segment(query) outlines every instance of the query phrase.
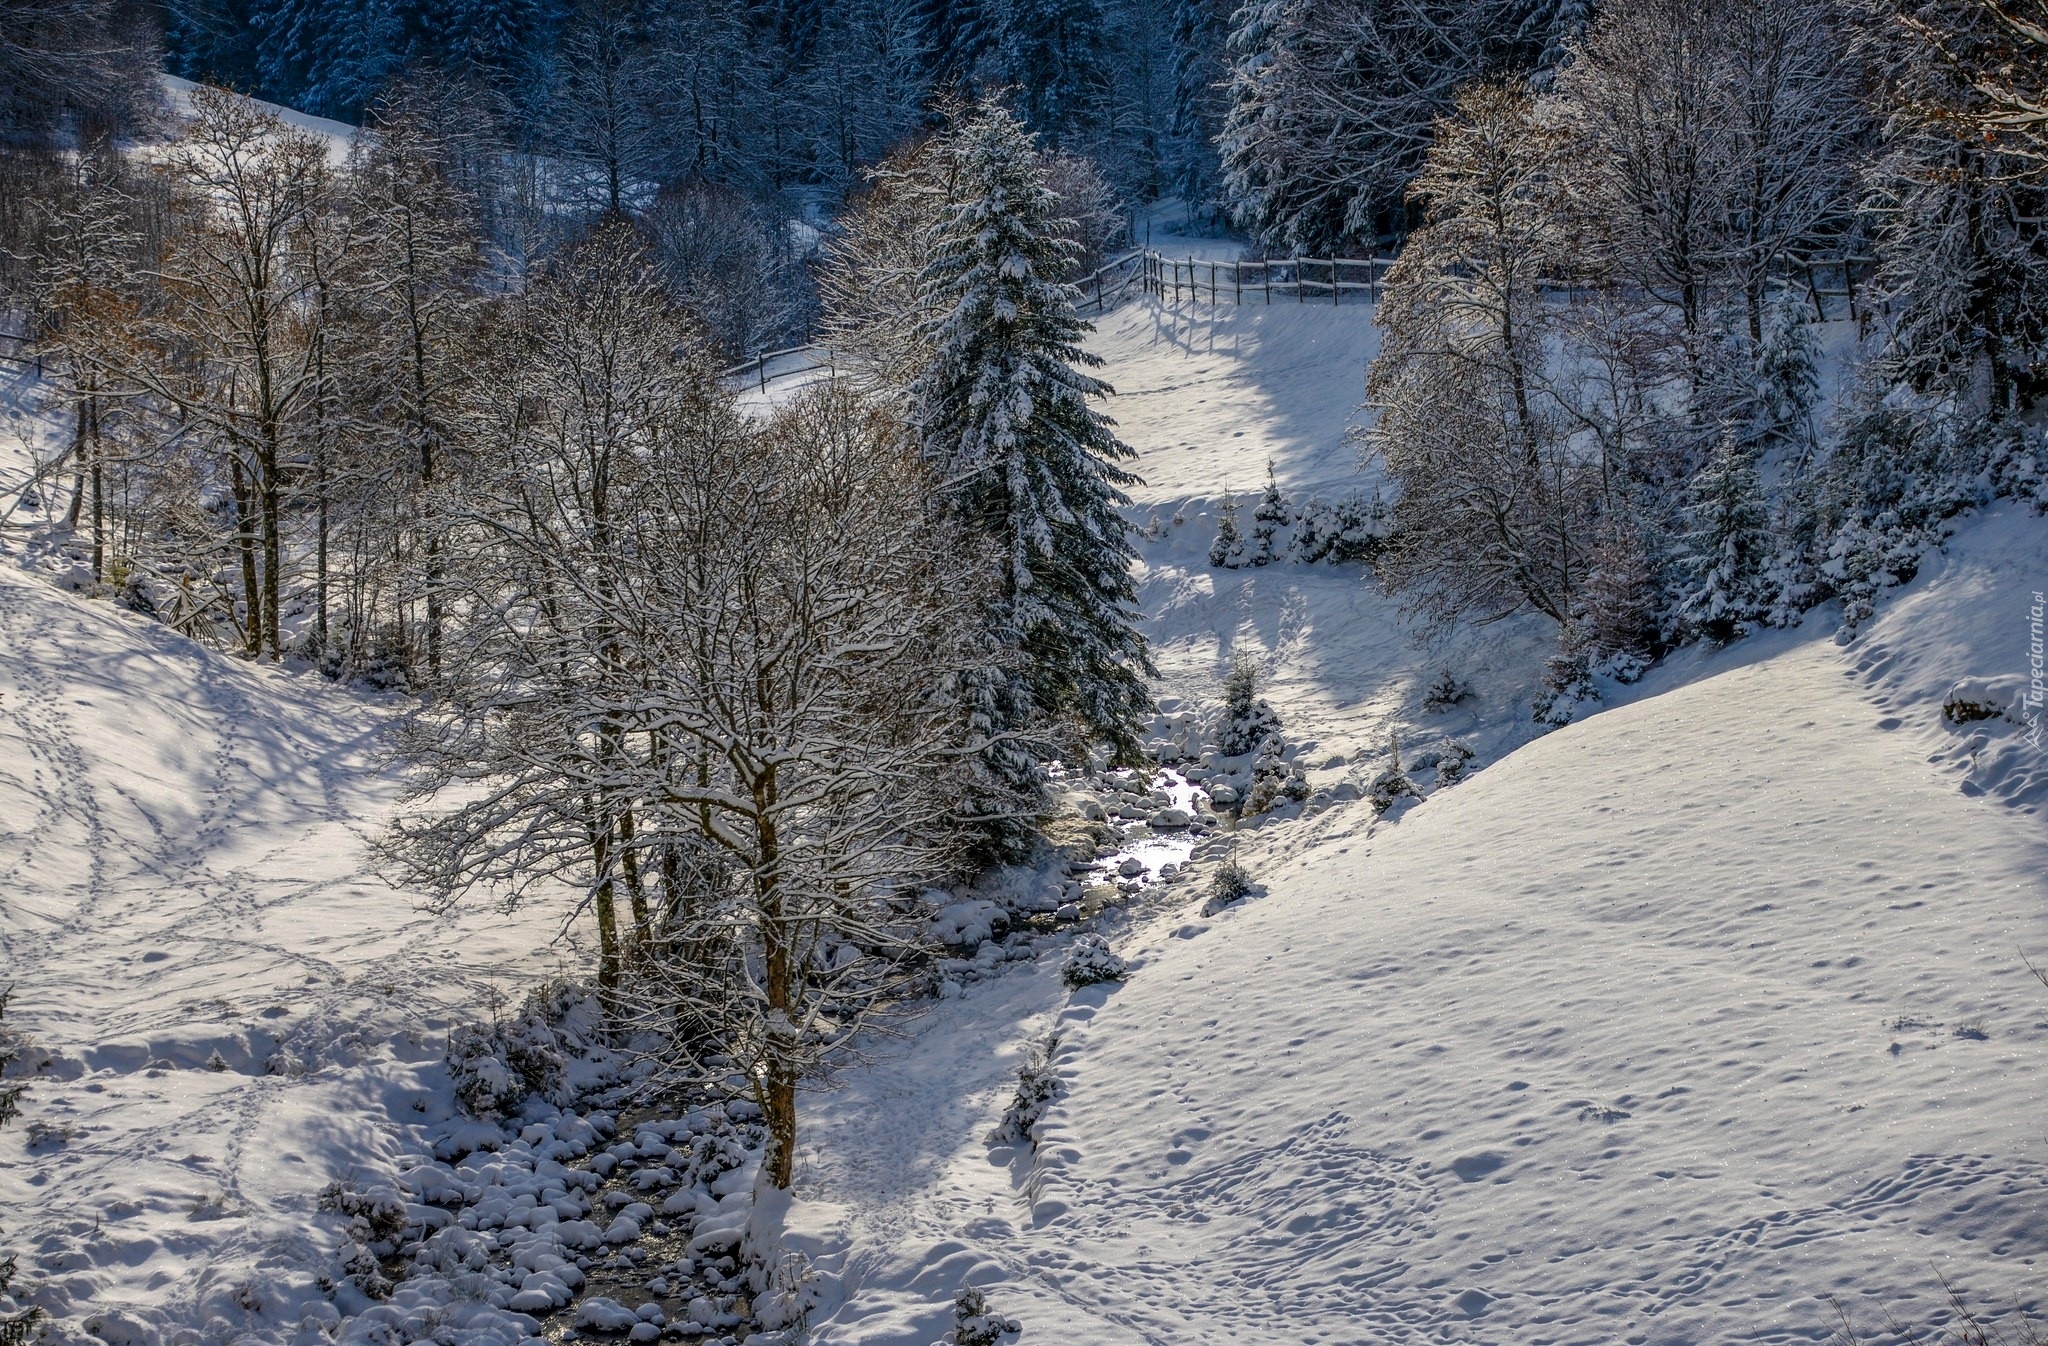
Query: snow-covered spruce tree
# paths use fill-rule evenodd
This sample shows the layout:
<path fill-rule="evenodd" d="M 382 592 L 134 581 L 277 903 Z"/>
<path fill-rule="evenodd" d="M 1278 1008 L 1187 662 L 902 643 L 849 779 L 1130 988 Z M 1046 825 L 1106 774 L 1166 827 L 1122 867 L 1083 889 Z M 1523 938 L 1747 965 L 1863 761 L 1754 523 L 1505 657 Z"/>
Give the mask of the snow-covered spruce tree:
<path fill-rule="evenodd" d="M 1260 501 L 1254 512 L 1250 552 L 1247 559 L 1252 566 L 1263 566 L 1279 558 L 1284 553 L 1275 541 L 1278 531 L 1291 520 L 1290 507 L 1279 489 L 1271 461 L 1267 465 L 1267 483 Z"/>
<path fill-rule="evenodd" d="M 1818 444 L 1813 412 L 1819 400 L 1819 347 L 1804 304 L 1789 287 L 1781 290 L 1764 314 L 1763 339 L 1755 358 L 1756 413 L 1752 423 L 1756 442 L 1767 449 L 1784 447 L 1797 450 L 1802 465 Z"/>
<path fill-rule="evenodd" d="M 963 1283 L 956 1295 L 954 1305 L 954 1326 L 949 1334 L 950 1342 L 938 1346 L 999 1346 L 1005 1337 L 1021 1332 L 1021 1324 L 996 1312 L 988 1303 L 986 1295 L 978 1288 Z"/>
<path fill-rule="evenodd" d="M 1275 738 L 1283 732 L 1280 718 L 1264 700 L 1257 696 L 1259 669 L 1256 656 L 1241 650 L 1233 657 L 1231 669 L 1224 681 L 1224 704 L 1217 732 L 1218 751 L 1227 757 L 1241 756 L 1256 750 L 1270 738 Z"/>
<path fill-rule="evenodd" d="M 1239 521 L 1239 506 L 1234 498 L 1227 490 L 1218 506 L 1218 520 L 1217 533 L 1211 544 L 1208 555 L 1209 564 L 1213 567 L 1234 569 L 1244 567 L 1248 562 L 1248 555 Z"/>
<path fill-rule="evenodd" d="M 1766 574 L 1773 555 L 1768 509 L 1751 451 L 1728 435 L 1691 483 L 1684 540 L 1687 581 L 1678 603 L 1679 616 L 1688 630 L 1722 643 L 1746 634 L 1772 610 Z"/>
<path fill-rule="evenodd" d="M 919 281 L 920 338 L 932 357 L 908 388 L 913 420 L 949 511 L 969 530 L 993 540 L 1002 554 L 1002 585 L 988 612 L 990 626 L 1023 655 L 1021 674 L 1039 711 L 1109 744 L 1116 761 L 1137 761 L 1141 721 L 1151 704 L 1143 680 L 1152 670 L 1135 614 L 1130 527 L 1119 510 L 1133 475 L 1116 464 L 1134 455 L 1090 401 L 1111 389 L 1082 370 L 1101 362 L 1077 344 L 1089 329 L 1057 280 L 1074 252 L 1031 134 L 1002 106 L 984 101 L 947 133 L 954 183 L 949 205 L 920 240 L 928 260 Z"/>
<path fill-rule="evenodd" d="M 1584 573 L 1602 468 L 1574 449 L 1546 388 L 1552 380 L 1544 330 L 1553 310 L 1541 290 L 1562 268 L 1564 203 L 1558 192 L 1562 141 L 1520 84 L 1484 83 L 1463 90 L 1453 113 L 1444 117 L 1414 193 L 1429 204 L 1429 223 L 1414 233 L 1388 278 L 1377 318 L 1385 331 L 1381 352 L 1367 372 L 1367 398 L 1379 415 L 1363 437 L 1366 450 L 1383 461 L 1396 487 L 1388 543 L 1375 564 L 1380 581 L 1427 621 L 1440 624 L 1466 616 L 1497 618 L 1533 608 L 1563 625 L 1570 617 Z"/>

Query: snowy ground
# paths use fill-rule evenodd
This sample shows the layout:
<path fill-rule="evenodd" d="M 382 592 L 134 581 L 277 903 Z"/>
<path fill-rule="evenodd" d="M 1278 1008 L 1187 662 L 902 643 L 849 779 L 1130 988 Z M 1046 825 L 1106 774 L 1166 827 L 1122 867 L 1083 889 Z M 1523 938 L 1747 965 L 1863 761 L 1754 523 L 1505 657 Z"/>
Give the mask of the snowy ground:
<path fill-rule="evenodd" d="M 1097 1343 L 1465 1341 L 1535 1343 L 1821 1341 L 1833 1330 L 1832 1294 L 1872 1328 L 1881 1306 L 1923 1323 L 1939 1310 L 1938 1273 L 1992 1307 L 2039 1299 L 2048 1252 L 2048 990 L 2027 975 L 2018 954 L 2048 955 L 2048 838 L 2020 811 L 1966 793 L 1960 770 L 1927 758 L 1948 739 L 1933 682 L 2024 665 L 2029 589 L 2048 580 L 2048 528 L 2004 515 L 1974 524 L 1858 647 L 1802 632 L 1751 643 L 1656 674 L 1638 699 L 1546 737 L 1388 825 L 1357 804 L 1252 834 L 1240 850 L 1270 895 L 1200 920 L 1190 890 L 1155 900 L 1121 949 L 1138 963 L 1125 987 L 1066 995 L 1040 972 L 946 1008 L 916 1045 L 813 1108 L 814 1131 L 853 1143 L 806 1169 L 805 1192 L 878 1210 L 851 1220 L 853 1300 L 819 1328 L 819 1342 L 923 1345 L 937 1338 L 943 1295 L 968 1274 L 1036 1337 Z M 1043 1125 L 1037 1163 L 978 1142 L 1005 1102 L 1017 1043 L 1059 1021 L 1065 1097 Z M 1948 625 L 1916 625 L 1916 604 L 1965 614 Z M 1953 640 L 1973 619 L 1986 644 Z M 1893 671 L 1942 666 L 1918 683 Z"/>
<path fill-rule="evenodd" d="M 1532 621 L 1423 648 L 1357 569 L 1288 565 L 1218 572 L 1204 559 L 1224 488 L 1249 507 L 1269 457 L 1290 497 L 1371 487 L 1344 438 L 1373 341 L 1368 311 L 1142 306 L 1112 314 L 1098 336 L 1122 434 L 1142 452 L 1134 518 L 1166 524 L 1143 548 L 1143 597 L 1167 692 L 1211 704 L 1233 648 L 1253 649 L 1292 737 L 1316 741 L 1317 782 L 1369 777 L 1390 729 L 1409 745 L 1454 732 L 1498 764 L 1392 824 L 1357 803 L 1240 835 L 1239 850 L 1269 894 L 1205 920 L 1196 884 L 1154 890 L 1118 947 L 1138 963 L 1124 988 L 1067 993 L 1048 969 L 1023 969 L 937 1009 L 925 1033 L 811 1103 L 799 1218 L 845 1278 L 845 1302 L 814 1321 L 819 1343 L 926 1346 L 943 1332 L 951 1290 L 971 1279 L 1035 1339 L 1099 1343 L 1824 1341 L 1838 1325 L 1831 1294 L 1864 1326 L 1939 1317 L 1941 1275 L 1993 1308 L 2039 1300 L 2048 1250 L 2047 996 L 2017 955 L 2048 956 L 2048 842 L 2028 815 L 2048 793 L 2048 757 L 2010 722 L 1953 727 L 1940 709 L 1958 679 L 2008 685 L 2026 670 L 2029 602 L 2048 581 L 2048 527 L 2008 509 L 1976 521 L 1846 650 L 1822 611 L 1801 631 L 1678 657 L 1604 712 L 1528 746 L 1528 693 L 1549 635 Z M 1030 1045 L 1057 1028 L 1064 1093 L 1033 1155 L 985 1144 Z M 1421 684 L 1445 665 L 1478 687 L 1477 701 L 1440 718 L 1421 711 Z"/>
<path fill-rule="evenodd" d="M 1605 711 L 1532 743 L 1527 698 L 1549 634 L 1533 621 L 1421 646 L 1359 567 L 1208 568 L 1215 505 L 1227 488 L 1251 508 L 1269 458 L 1290 497 L 1372 489 L 1345 439 L 1373 338 L 1368 308 L 1136 306 L 1111 314 L 1097 338 L 1124 436 L 1141 450 L 1142 596 L 1167 695 L 1213 705 L 1232 652 L 1251 649 L 1316 785 L 1369 780 L 1394 732 L 1407 750 L 1454 734 L 1479 749 L 1480 774 L 1388 823 L 1359 802 L 1239 831 L 1235 844 L 1267 891 L 1211 918 L 1198 916 L 1203 865 L 1107 920 L 1133 970 L 1126 985 L 1067 992 L 1049 958 L 973 985 L 808 1104 L 792 1233 L 837 1280 L 813 1318 L 819 1343 L 931 1346 L 963 1278 L 1024 1322 L 1026 1343 L 1824 1341 L 1836 1293 L 1869 1325 L 1880 1303 L 1912 1321 L 1934 1312 L 1938 1272 L 1994 1306 L 2039 1295 L 2048 1248 L 2048 995 L 2018 959 L 2048 960 L 2043 750 L 2002 718 L 1951 726 L 1940 709 L 1958 682 L 2008 695 L 2025 669 L 2032 592 L 2048 586 L 2048 526 L 2007 509 L 1976 520 L 1846 648 L 1820 613 L 1806 630 L 1678 657 Z M 0 1223 L 63 1341 L 226 1343 L 252 1321 L 241 1287 L 278 1322 L 314 1299 L 340 1234 L 312 1197 L 331 1178 L 387 1169 L 449 1105 L 442 1041 L 450 1024 L 551 968 L 546 915 L 432 917 L 373 876 L 367 846 L 394 802 L 372 744 L 392 706 L 204 650 L 141 618 L 66 594 L 8 560 L 0 570 L 0 974 L 18 987 L 8 1020 L 54 1054 L 19 1126 L 0 1134 Z M 1030 1152 L 986 1143 L 1031 1046 L 1057 1028 L 1063 1093 Z M 0 446 L 0 490 L 11 494 L 48 430 L 21 420 Z M 1422 685 L 1448 666 L 1478 693 L 1445 716 L 1423 711 Z"/>
<path fill-rule="evenodd" d="M 483 908 L 438 918 L 372 874 L 366 845 L 390 814 L 395 782 L 374 757 L 378 731 L 394 710 L 304 674 L 260 668 L 195 644 L 144 618 L 58 591 L 48 573 L 21 570 L 14 534 L 0 568 L 0 983 L 15 988 L 6 1019 L 52 1058 L 24 1100 L 24 1120 L 0 1134 L 0 1247 L 15 1251 L 59 1342 L 80 1340 L 88 1323 L 109 1342 L 145 1345 L 212 1322 L 220 1339 L 255 1319 L 235 1297 L 245 1285 L 274 1325 L 323 1297 L 314 1279 L 331 1268 L 342 1219 L 315 1213 L 315 1194 L 331 1180 L 390 1170 L 392 1158 L 451 1108 L 443 1051 L 451 1024 L 488 1015 L 493 990 L 515 998 L 559 961 L 544 914 L 508 919 Z M 33 437 L 19 432 L 0 444 L 0 490 L 22 484 Z"/>

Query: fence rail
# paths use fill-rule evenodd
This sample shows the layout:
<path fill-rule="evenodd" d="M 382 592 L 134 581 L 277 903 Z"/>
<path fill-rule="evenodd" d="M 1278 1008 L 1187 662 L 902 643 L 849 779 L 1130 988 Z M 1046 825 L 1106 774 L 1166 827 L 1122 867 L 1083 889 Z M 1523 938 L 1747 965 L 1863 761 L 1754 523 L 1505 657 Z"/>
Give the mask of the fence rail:
<path fill-rule="evenodd" d="M 1145 289 L 1163 302 L 1178 303 L 1182 301 L 1243 304 L 1284 302 L 1341 304 L 1346 294 L 1362 294 L 1376 300 L 1394 257 L 1343 258 L 1215 259 L 1172 258 L 1156 252 L 1144 254 Z"/>

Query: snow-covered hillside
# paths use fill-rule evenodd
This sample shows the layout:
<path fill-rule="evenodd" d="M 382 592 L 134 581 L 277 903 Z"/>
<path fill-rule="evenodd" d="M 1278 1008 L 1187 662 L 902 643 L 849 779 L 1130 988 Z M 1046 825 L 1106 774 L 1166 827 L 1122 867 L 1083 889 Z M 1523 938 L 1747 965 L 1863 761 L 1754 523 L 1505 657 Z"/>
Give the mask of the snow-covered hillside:
<path fill-rule="evenodd" d="M 2048 576 L 2048 537 L 2037 519 L 1977 521 L 1869 638 L 1879 658 L 1803 631 L 1688 660 L 1655 676 L 1640 698 L 1546 737 L 1388 825 L 1357 805 L 1247 837 L 1241 851 L 1269 893 L 1204 920 L 1187 893 L 1144 912 L 1125 951 L 1138 963 L 1124 987 L 1063 994 L 1039 973 L 1031 1029 L 1057 1029 L 1063 1097 L 1042 1126 L 1037 1159 L 976 1142 L 1008 1096 L 1008 1081 L 967 1047 L 1028 994 L 947 1006 L 921 1042 L 853 1095 L 873 1109 L 931 1072 L 980 1084 L 981 1114 L 943 1118 L 956 1144 L 924 1159 L 925 1191 L 896 1194 L 876 1239 L 854 1219 L 853 1299 L 819 1334 L 829 1343 L 927 1343 L 938 1334 L 940 1298 L 964 1275 L 1046 1339 L 1098 1342 L 1683 1342 L 1824 1340 L 1836 1325 L 1830 1294 L 1871 1327 L 1882 1308 L 1921 1323 L 1940 1312 L 1939 1275 L 1991 1307 L 2038 1299 L 2048 1252 L 2048 994 L 2019 960 L 2048 954 L 2048 838 L 2020 812 L 1965 793 L 1957 773 L 1928 760 L 1941 705 L 1892 670 L 1942 667 L 1956 677 L 2024 661 L 2028 591 L 1986 577 Z M 858 1186 L 823 1160 L 812 1190 L 830 1200 Z M 1915 602 L 1965 614 L 1949 626 L 1913 628 Z M 844 1123 L 855 1109 L 829 1099 L 820 1114 Z M 1960 628 L 1993 636 L 1984 645 L 1950 642 Z"/>
<path fill-rule="evenodd" d="M 248 1304 L 262 1304 L 273 1326 L 325 1300 L 315 1278 L 330 1271 L 344 1217 L 315 1214 L 317 1193 L 332 1180 L 387 1171 L 416 1128 L 449 1115 L 445 1033 L 453 1023 L 486 1016 L 493 989 L 515 998 L 551 965 L 549 920 L 471 910 L 451 919 L 429 913 L 371 873 L 367 844 L 389 815 L 396 784 L 375 753 L 390 710 L 311 676 L 260 668 L 195 644 L 142 617 L 68 595 L 11 561 L 0 568 L 0 986 L 14 986 L 6 1022 L 49 1058 L 24 1102 L 25 1123 L 0 1132 L 0 1224 L 60 1342 L 91 1330 L 118 1346 L 166 1341 L 177 1326 L 253 1324 Z"/>
<path fill-rule="evenodd" d="M 1405 750 L 1460 737 L 1485 769 L 1390 822 L 1359 800 L 1242 827 L 1232 840 L 1264 892 L 1204 918 L 1200 866 L 1104 921 L 1133 968 L 1125 984 L 1068 991 L 1049 957 L 973 984 L 806 1104 L 789 1236 L 831 1274 L 811 1322 L 817 1343 L 931 1346 L 964 1279 L 1024 1323 L 1024 1343 L 1825 1341 L 1837 1295 L 1861 1323 L 1935 1316 L 1941 1275 L 1991 1308 L 2039 1299 L 2048 1249 L 2048 995 L 2019 958 L 2048 959 L 2048 763 L 2015 723 L 1944 719 L 1955 686 L 2008 695 L 2026 670 L 2032 593 L 2048 586 L 2048 527 L 2010 507 L 1975 519 L 1846 647 L 1822 611 L 1804 629 L 1677 656 L 1599 713 L 1537 740 L 1526 703 L 1551 635 L 1533 619 L 1424 645 L 1356 564 L 1214 570 L 1205 560 L 1226 488 L 1250 511 L 1268 462 L 1293 500 L 1374 489 L 1346 439 L 1374 338 L 1369 308 L 1130 306 L 1097 333 L 1122 435 L 1140 451 L 1141 594 L 1167 697 L 1213 706 L 1232 654 L 1249 649 L 1315 785 L 1369 781 L 1396 734 Z M 61 1341 L 150 1346 L 282 1330 L 316 1304 L 341 1231 L 315 1198 L 330 1179 L 389 1168 L 449 1106 L 445 1032 L 561 960 L 546 913 L 430 915 L 374 875 L 368 846 L 396 801 L 376 732 L 397 709 L 300 673 L 253 667 L 24 571 L 17 553 L 0 570 L 0 980 L 17 986 L 7 1020 L 52 1054 L 20 1126 L 0 1133 L 0 1221 Z M 1052 1033 L 1061 1092 L 1030 1148 L 989 1142 L 1026 1057 Z M 1448 668 L 1476 694 L 1445 712 L 1424 707 L 1424 686 Z M 55 448 L 25 386 L 14 386 L 24 445 Z M 20 457 L 0 462 L 0 488 L 26 479 Z"/>
<path fill-rule="evenodd" d="M 1941 1316 L 1940 1276 L 1992 1308 L 2037 1301 L 2048 1254 L 2047 993 L 2019 959 L 2048 955 L 2048 843 L 2033 819 L 2045 762 L 2017 724 L 1953 725 L 1941 712 L 1952 685 L 2025 673 L 2032 592 L 2048 584 L 2048 528 L 2009 508 L 1975 520 L 1845 649 L 1823 610 L 1802 630 L 1677 656 L 1607 710 L 1519 750 L 1396 823 L 1376 823 L 1362 802 L 1238 837 L 1266 895 L 1207 919 L 1192 885 L 1157 893 L 1131 917 L 1128 984 L 1068 993 L 1050 969 L 1023 970 L 937 1010 L 925 1034 L 814 1102 L 798 1222 L 844 1276 L 844 1301 L 817 1322 L 819 1342 L 923 1346 L 941 1334 L 952 1289 L 970 1279 L 1036 1338 L 1097 1343 L 1822 1341 L 1839 1326 L 1832 1295 L 1865 1327 Z M 1135 518 L 1166 523 L 1142 548 L 1149 626 L 1170 693 L 1210 701 L 1235 647 L 1258 653 L 1272 699 L 1327 781 L 1368 776 L 1392 728 L 1409 744 L 1456 731 L 1497 759 L 1532 736 L 1525 698 L 1548 637 L 1534 621 L 1423 648 L 1358 569 L 1292 565 L 1223 572 L 1205 564 L 1219 496 L 1255 492 L 1268 457 L 1290 496 L 1371 486 L 1343 439 L 1373 338 L 1368 312 L 1144 307 L 1119 310 L 1098 334 L 1122 435 L 1141 450 Z M 1054 1033 L 1062 1092 L 1034 1154 L 986 1142 L 1032 1046 Z M 1476 703 L 1439 718 L 1421 709 L 1422 681 L 1443 665 L 1478 684 Z"/>

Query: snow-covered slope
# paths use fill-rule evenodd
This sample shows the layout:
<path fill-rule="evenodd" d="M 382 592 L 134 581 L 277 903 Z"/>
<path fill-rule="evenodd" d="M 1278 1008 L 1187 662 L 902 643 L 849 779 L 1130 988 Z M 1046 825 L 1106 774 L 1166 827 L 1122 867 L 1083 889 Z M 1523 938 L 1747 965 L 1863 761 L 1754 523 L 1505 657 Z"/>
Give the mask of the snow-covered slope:
<path fill-rule="evenodd" d="M 1864 1327 L 1939 1318 L 1942 1276 L 1992 1310 L 2040 1300 L 2048 1257 L 2048 995 L 2020 959 L 2048 960 L 2048 843 L 2034 818 L 2048 761 L 2008 719 L 1953 725 L 1941 711 L 1953 684 L 2011 686 L 2026 671 L 2032 591 L 2048 586 L 2048 524 L 2010 509 L 1976 518 L 1845 648 L 1824 611 L 1801 630 L 1678 655 L 1604 711 L 1532 743 L 1525 697 L 1549 636 L 1533 622 L 1423 647 L 1357 569 L 1286 565 L 1232 572 L 1205 565 L 1215 499 L 1259 482 L 1268 454 L 1290 495 L 1366 483 L 1343 440 L 1371 337 L 1364 311 L 1160 310 L 1148 305 L 1113 314 L 1098 336 L 1123 435 L 1142 451 L 1135 518 L 1166 523 L 1142 548 L 1149 625 L 1170 694 L 1210 700 L 1233 647 L 1257 651 L 1291 735 L 1319 741 L 1320 777 L 1367 775 L 1390 727 L 1409 744 L 1446 731 L 1480 740 L 1487 769 L 1391 823 L 1357 803 L 1239 834 L 1238 851 L 1267 893 L 1208 919 L 1192 884 L 1154 891 L 1118 947 L 1136 963 L 1126 985 L 1067 993 L 1049 968 L 1021 970 L 937 1009 L 925 1032 L 813 1101 L 798 1223 L 844 1276 L 844 1298 L 815 1321 L 819 1343 L 924 1346 L 941 1336 L 953 1288 L 971 1279 L 1036 1340 L 1101 1342 L 1541 1343 L 1823 1341 L 1840 1325 L 1831 1295 Z M 1031 1044 L 1056 1031 L 1062 1089 L 1035 1155 L 985 1143 Z M 1421 681 L 1445 664 L 1480 687 L 1444 721 L 1420 710 Z"/>
<path fill-rule="evenodd" d="M 486 910 L 438 918 L 370 873 L 366 845 L 393 805 L 393 780 L 373 759 L 376 733 L 391 712 L 314 677 L 258 668 L 194 644 L 148 620 L 59 592 L 9 563 L 0 567 L 0 979 L 14 986 L 6 1021 L 54 1058 L 24 1098 L 24 1121 L 0 1133 L 0 1247 L 20 1251 L 25 1283 L 54 1320 L 55 1341 L 80 1341 L 88 1324 L 114 1344 L 166 1341 L 171 1326 L 249 1322 L 243 1287 L 276 1327 L 318 1302 L 343 1221 L 314 1214 L 319 1189 L 362 1168 L 383 1173 L 413 1127 L 448 1115 L 444 1034 L 456 1019 L 482 1017 L 491 986 L 517 996 L 553 930 L 539 914 L 513 922 Z"/>
<path fill-rule="evenodd" d="M 1290 504 L 1373 492 L 1380 475 L 1362 463 L 1348 433 L 1363 395 L 1363 371 L 1379 342 L 1370 305 L 1161 305 L 1143 301 L 1106 314 L 1091 344 L 1118 394 L 1107 404 L 1122 438 L 1139 452 L 1131 518 L 1148 529 L 1140 544 L 1140 598 L 1164 693 L 1194 707 L 1215 705 L 1234 654 L 1250 652 L 1261 665 L 1263 690 L 1295 738 L 1314 745 L 1305 755 L 1314 784 L 1369 780 L 1384 760 L 1392 733 L 1411 749 L 1458 736 L 1491 762 L 1533 734 L 1526 703 L 1555 635 L 1540 619 L 1512 620 L 1482 631 L 1460 630 L 1424 643 L 1361 565 L 1279 563 L 1236 570 L 1212 568 L 1207 557 L 1226 490 L 1238 501 L 1241 527 L 1249 529 L 1269 463 Z M 1429 684 L 1446 668 L 1474 691 L 1473 699 L 1445 713 L 1426 713 L 1422 703 Z"/>

